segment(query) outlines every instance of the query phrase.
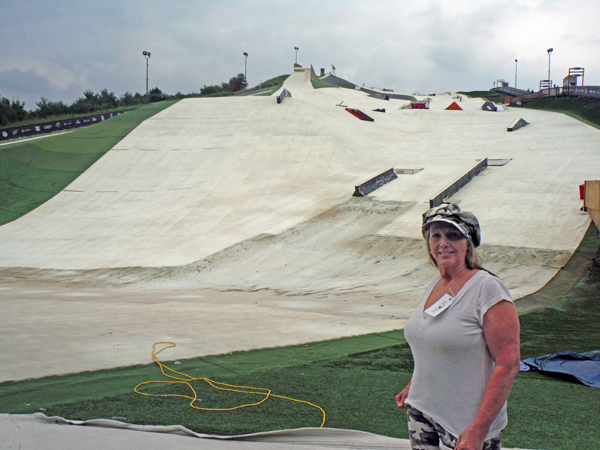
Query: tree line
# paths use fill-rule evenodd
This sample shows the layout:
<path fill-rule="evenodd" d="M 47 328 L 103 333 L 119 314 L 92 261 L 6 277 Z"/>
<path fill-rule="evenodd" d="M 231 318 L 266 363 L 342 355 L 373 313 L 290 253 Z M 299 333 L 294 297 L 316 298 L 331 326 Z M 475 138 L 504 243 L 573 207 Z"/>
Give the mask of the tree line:
<path fill-rule="evenodd" d="M 26 120 L 38 120 L 67 115 L 81 115 L 125 107 L 130 107 L 171 98 L 157 87 L 149 91 L 149 96 L 127 92 L 119 97 L 105 89 L 97 93 L 87 89 L 82 95 L 69 105 L 61 101 L 52 101 L 44 97 L 35 103 L 36 108 L 29 111 L 25 109 L 25 103 L 18 100 L 10 100 L 0 95 L 0 126 L 8 125 Z"/>
<path fill-rule="evenodd" d="M 25 109 L 25 103 L 18 100 L 10 100 L 0 95 L 0 126 L 7 126 L 24 121 L 51 119 L 59 116 L 72 115 L 83 115 L 120 108 L 133 107 L 144 104 L 175 98 L 197 97 L 198 93 L 185 95 L 179 92 L 172 96 L 162 92 L 159 88 L 155 87 L 149 91 L 148 96 L 137 93 L 126 92 L 119 97 L 105 89 L 97 93 L 87 90 L 71 104 L 67 104 L 62 101 L 52 101 L 42 96 L 36 104 L 36 108 L 29 111 Z M 208 86 L 204 85 L 200 90 L 200 96 L 215 95 L 231 95 L 248 87 L 245 75 L 241 73 L 218 85 Z"/>
<path fill-rule="evenodd" d="M 232 93 L 241 91 L 247 88 L 248 84 L 245 76 L 243 73 L 239 73 L 239 74 L 231 78 L 228 82 L 224 82 L 219 85 L 209 85 L 211 86 L 204 85 L 200 90 L 200 94 L 203 96 L 212 95 L 222 93 Z"/>

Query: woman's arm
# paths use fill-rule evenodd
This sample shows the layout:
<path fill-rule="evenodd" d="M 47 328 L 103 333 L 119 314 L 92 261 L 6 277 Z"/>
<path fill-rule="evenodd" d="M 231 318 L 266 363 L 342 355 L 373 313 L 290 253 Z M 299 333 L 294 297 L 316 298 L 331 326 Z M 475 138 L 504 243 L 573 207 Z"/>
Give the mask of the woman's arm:
<path fill-rule="evenodd" d="M 398 408 L 402 409 L 405 405 L 405 401 L 408 396 L 409 391 L 412 379 L 408 384 L 395 398 L 396 403 L 398 407 Z"/>
<path fill-rule="evenodd" d="M 483 399 L 474 421 L 459 437 L 456 450 L 481 450 L 491 424 L 497 416 L 508 397 L 515 377 L 519 370 L 520 364 L 520 330 L 518 316 L 514 305 L 508 301 L 501 301 L 489 309 L 484 315 L 483 330 L 487 345 L 495 363 L 495 367 L 488 382 Z"/>

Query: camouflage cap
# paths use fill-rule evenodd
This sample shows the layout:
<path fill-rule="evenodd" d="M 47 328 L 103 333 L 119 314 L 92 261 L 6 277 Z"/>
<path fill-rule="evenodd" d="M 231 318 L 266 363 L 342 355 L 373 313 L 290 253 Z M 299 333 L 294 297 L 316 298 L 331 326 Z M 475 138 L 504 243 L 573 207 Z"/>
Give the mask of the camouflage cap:
<path fill-rule="evenodd" d="M 435 222 L 445 222 L 453 225 L 466 237 L 471 240 L 474 246 L 478 247 L 481 241 L 480 228 L 479 223 L 475 215 L 468 211 L 461 211 L 460 207 L 456 204 L 448 203 L 444 203 L 427 211 L 423 215 L 423 219 L 422 232 L 424 237 L 430 225 Z"/>

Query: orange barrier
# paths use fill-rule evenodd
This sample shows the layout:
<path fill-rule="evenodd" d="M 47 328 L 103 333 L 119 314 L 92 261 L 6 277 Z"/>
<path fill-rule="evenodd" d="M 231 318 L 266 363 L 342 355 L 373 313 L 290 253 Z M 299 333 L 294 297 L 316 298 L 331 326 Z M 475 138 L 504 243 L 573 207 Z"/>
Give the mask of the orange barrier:
<path fill-rule="evenodd" d="M 462 111 L 462 108 L 455 102 L 451 103 L 446 109 L 447 110 L 458 110 Z"/>

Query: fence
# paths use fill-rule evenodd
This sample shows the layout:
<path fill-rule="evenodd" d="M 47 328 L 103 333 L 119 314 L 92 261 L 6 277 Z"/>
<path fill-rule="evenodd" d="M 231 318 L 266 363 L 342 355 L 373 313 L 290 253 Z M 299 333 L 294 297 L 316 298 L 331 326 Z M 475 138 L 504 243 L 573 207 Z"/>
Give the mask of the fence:
<path fill-rule="evenodd" d="M 564 96 L 572 96 L 592 98 L 600 99 L 600 86 L 567 86 L 561 89 Z"/>
<path fill-rule="evenodd" d="M 562 87 L 543 88 L 537 92 L 526 93 L 520 94 L 511 100 L 511 105 L 519 102 L 523 103 L 545 97 L 576 97 L 600 99 L 600 86 L 566 86 Z M 513 88 L 500 87 L 492 90 L 505 93 L 512 95 L 516 95 L 511 91 L 518 91 Z"/>
<path fill-rule="evenodd" d="M 132 110 L 131 109 L 114 112 L 91 115 L 74 118 L 21 126 L 1 129 L 0 132 L 0 142 L 26 137 L 34 136 L 54 132 L 88 126 L 108 119 Z"/>
<path fill-rule="evenodd" d="M 507 87 L 498 87 L 491 90 L 495 91 L 508 94 L 510 95 L 517 96 L 524 95 L 528 93 L 528 91 L 515 88 Z"/>

